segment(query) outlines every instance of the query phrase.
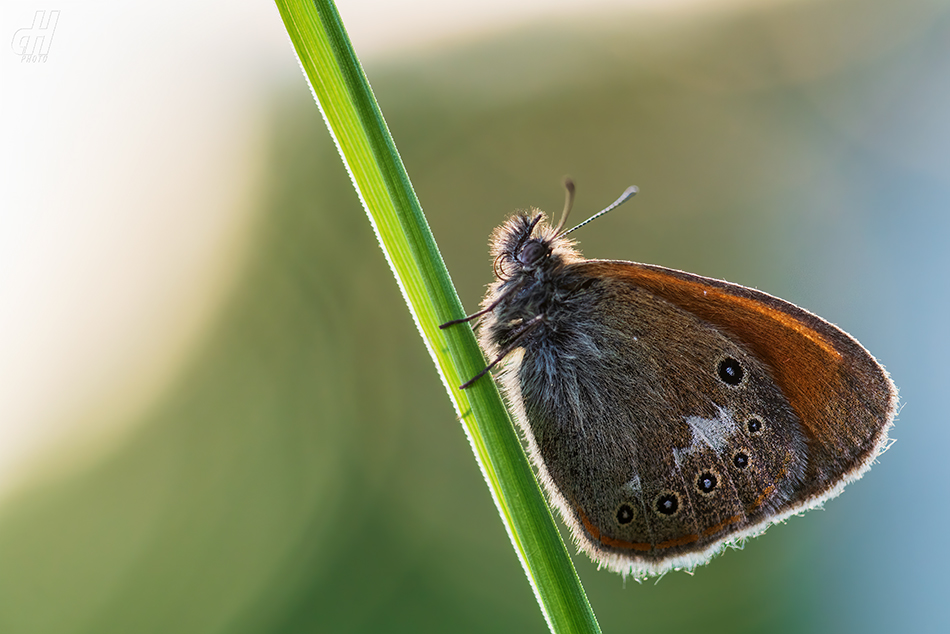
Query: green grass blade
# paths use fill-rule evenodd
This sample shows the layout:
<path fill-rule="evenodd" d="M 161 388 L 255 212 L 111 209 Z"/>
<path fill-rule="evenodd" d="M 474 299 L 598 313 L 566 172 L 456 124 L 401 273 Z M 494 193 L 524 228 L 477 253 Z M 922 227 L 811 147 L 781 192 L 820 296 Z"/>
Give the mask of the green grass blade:
<path fill-rule="evenodd" d="M 441 332 L 437 324 L 463 316 L 462 308 L 396 148 L 335 7 L 330 0 L 277 0 L 277 5 L 315 97 L 410 310 L 457 411 L 500 514 L 550 629 L 554 632 L 597 632 L 601 631 L 493 381 L 482 380 L 463 392 L 457 386 L 484 368 L 484 360 L 469 326 L 458 326 Z"/>

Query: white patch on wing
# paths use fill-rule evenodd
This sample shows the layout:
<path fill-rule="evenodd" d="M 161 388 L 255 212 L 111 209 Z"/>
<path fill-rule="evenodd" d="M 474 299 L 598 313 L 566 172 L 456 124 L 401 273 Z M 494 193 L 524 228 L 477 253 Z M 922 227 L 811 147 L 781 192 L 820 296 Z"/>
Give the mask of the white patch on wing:
<path fill-rule="evenodd" d="M 731 411 L 723 408 L 718 408 L 718 418 L 704 418 L 697 416 L 686 417 L 686 422 L 690 427 L 692 435 L 690 446 L 682 448 L 674 448 L 674 460 L 679 467 L 682 457 L 691 455 L 701 449 L 703 445 L 713 449 L 717 453 L 721 453 L 728 444 L 729 439 L 736 434 L 736 422 Z"/>
<path fill-rule="evenodd" d="M 694 452 L 695 442 L 694 440 L 691 446 L 684 448 L 674 448 L 673 452 L 674 462 L 678 470 L 681 466 L 683 457 L 687 457 Z"/>
<path fill-rule="evenodd" d="M 640 497 L 642 490 L 641 481 L 639 475 L 634 475 L 632 479 L 623 486 L 629 491 Z"/>

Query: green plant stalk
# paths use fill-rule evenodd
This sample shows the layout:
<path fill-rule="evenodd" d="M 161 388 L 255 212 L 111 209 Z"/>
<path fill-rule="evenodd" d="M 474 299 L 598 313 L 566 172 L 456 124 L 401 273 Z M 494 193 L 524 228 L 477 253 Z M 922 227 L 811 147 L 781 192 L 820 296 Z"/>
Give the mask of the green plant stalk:
<path fill-rule="evenodd" d="M 485 362 L 469 325 L 439 330 L 438 324 L 460 317 L 464 313 L 394 143 L 332 0 L 275 0 L 312 91 L 411 312 L 459 416 L 512 543 L 552 632 L 600 632 L 599 626 L 494 382 L 485 378 L 464 392 L 457 387 L 482 369 Z"/>

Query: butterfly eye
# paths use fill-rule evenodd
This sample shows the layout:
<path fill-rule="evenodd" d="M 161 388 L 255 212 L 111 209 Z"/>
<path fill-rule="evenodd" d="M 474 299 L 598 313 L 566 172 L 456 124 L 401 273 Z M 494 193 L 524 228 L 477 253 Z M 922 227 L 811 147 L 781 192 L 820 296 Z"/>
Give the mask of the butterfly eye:
<path fill-rule="evenodd" d="M 719 484 L 717 475 L 711 471 L 705 471 L 699 475 L 696 481 L 696 487 L 699 492 L 706 495 L 710 494 L 715 491 Z"/>
<path fill-rule="evenodd" d="M 718 368 L 718 375 L 721 380 L 728 385 L 735 386 L 742 382 L 744 371 L 738 360 L 728 357 L 720 361 Z"/>
<path fill-rule="evenodd" d="M 629 504 L 623 503 L 618 508 L 616 512 L 616 517 L 618 524 L 625 525 L 633 521 L 634 517 L 634 512 L 632 508 Z"/>
<path fill-rule="evenodd" d="M 524 265 L 528 266 L 535 265 L 547 255 L 548 248 L 539 240 L 532 240 L 525 244 L 518 254 L 518 260 Z"/>
<path fill-rule="evenodd" d="M 656 498 L 655 505 L 656 512 L 666 516 L 672 516 L 676 514 L 679 508 L 679 502 L 677 494 L 673 493 L 663 493 Z"/>
<path fill-rule="evenodd" d="M 747 468 L 750 463 L 750 459 L 748 454 L 745 450 L 740 450 L 734 454 L 732 459 L 733 465 L 737 468 L 741 470 Z"/>
<path fill-rule="evenodd" d="M 756 417 L 752 417 L 747 421 L 746 425 L 748 430 L 750 434 L 758 434 L 763 430 L 764 426 L 764 422 L 760 418 Z"/>

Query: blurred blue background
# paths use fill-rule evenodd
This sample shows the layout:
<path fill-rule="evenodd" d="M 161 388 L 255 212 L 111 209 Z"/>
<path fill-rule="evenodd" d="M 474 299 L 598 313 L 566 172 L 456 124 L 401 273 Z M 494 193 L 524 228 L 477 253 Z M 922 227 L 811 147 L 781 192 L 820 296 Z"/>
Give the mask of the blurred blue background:
<path fill-rule="evenodd" d="M 927 1 L 824 0 L 722 10 L 629 11 L 532 22 L 450 42 L 366 58 L 366 70 L 465 306 L 473 310 L 492 276 L 486 237 L 513 209 L 534 206 L 557 212 L 562 204 L 561 175 L 571 174 L 578 185 L 576 217 L 601 209 L 631 183 L 642 190 L 634 201 L 577 233 L 585 256 L 646 261 L 757 287 L 814 311 L 852 333 L 887 367 L 901 391 L 903 408 L 891 435 L 898 440 L 867 475 L 823 509 L 791 520 L 690 574 L 671 573 L 656 583 L 625 582 L 578 555 L 574 561 L 605 632 L 941 632 L 950 629 L 947 576 L 950 427 L 936 402 L 947 394 L 950 240 L 950 5 Z M 86 458 L 59 469 L 48 456 L 4 498 L 0 511 L 0 631 L 22 633 L 545 631 L 545 626 L 464 437 L 286 41 L 278 42 L 280 71 L 274 77 L 257 69 L 263 114 L 252 211 L 245 218 L 215 302 L 154 395 L 138 409 L 108 409 L 121 390 L 105 391 L 99 406 L 73 414 L 76 439 L 102 415 L 120 419 L 117 433 L 57 448 L 56 459 L 82 450 Z M 279 16 L 271 9 L 267 31 L 280 36 Z M 178 218 L 175 225 L 186 234 L 197 221 Z M 254 54 L 234 57 L 236 75 Z"/>

